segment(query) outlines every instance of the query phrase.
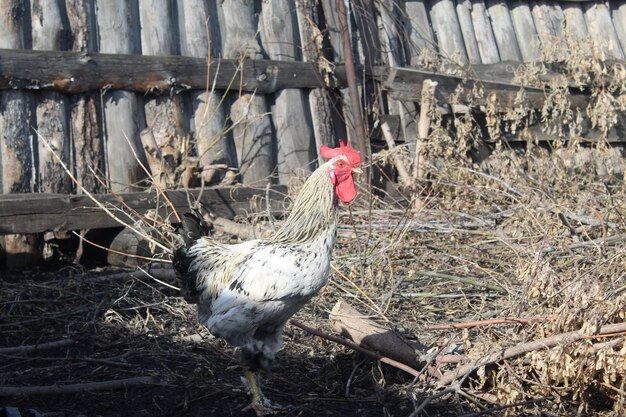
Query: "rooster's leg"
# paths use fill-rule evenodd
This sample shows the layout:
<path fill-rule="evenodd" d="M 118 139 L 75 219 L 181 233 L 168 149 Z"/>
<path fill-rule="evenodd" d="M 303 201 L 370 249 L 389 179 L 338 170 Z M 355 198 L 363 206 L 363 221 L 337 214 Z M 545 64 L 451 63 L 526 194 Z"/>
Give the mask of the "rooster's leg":
<path fill-rule="evenodd" d="M 264 396 L 259 385 L 256 373 L 253 372 L 246 368 L 244 368 L 244 374 L 245 378 L 244 383 L 249 391 L 252 398 L 251 404 L 243 410 L 252 408 L 256 412 L 257 416 L 262 416 L 275 413 L 280 410 L 283 410 L 288 407 L 273 403 Z"/>

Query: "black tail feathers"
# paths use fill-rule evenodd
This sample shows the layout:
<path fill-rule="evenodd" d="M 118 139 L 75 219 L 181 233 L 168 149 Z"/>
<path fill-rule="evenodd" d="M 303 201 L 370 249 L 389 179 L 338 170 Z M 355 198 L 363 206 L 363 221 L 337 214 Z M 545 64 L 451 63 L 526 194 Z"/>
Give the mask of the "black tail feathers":
<path fill-rule="evenodd" d="M 196 287 L 196 272 L 190 272 L 189 268 L 193 260 L 188 254 L 188 248 L 197 240 L 204 236 L 210 235 L 212 228 L 202 217 L 198 211 L 194 213 L 189 212 L 184 214 L 182 223 L 177 230 L 178 234 L 183 238 L 184 245 L 180 247 L 174 252 L 173 265 L 177 273 L 181 287 L 182 294 L 186 301 L 193 303 L 197 303 L 199 293 Z"/>

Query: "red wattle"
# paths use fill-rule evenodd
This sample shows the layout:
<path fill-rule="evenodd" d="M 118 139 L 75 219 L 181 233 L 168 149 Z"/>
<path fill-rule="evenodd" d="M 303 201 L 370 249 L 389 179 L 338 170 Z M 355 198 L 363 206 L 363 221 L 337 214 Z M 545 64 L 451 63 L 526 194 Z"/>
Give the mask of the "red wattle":
<path fill-rule="evenodd" d="M 352 175 L 349 175 L 346 179 L 336 184 L 335 189 L 336 189 L 336 193 L 340 200 L 344 203 L 348 203 L 352 201 L 357 195 L 357 191 Z"/>

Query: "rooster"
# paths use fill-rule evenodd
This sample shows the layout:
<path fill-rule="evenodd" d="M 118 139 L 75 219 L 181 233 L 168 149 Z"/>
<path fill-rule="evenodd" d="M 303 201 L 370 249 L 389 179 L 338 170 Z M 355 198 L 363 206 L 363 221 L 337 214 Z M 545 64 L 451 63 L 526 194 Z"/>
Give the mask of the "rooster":
<path fill-rule="evenodd" d="M 286 221 L 271 237 L 234 244 L 224 244 L 205 236 L 207 231 L 206 225 L 195 215 L 187 213 L 184 218 L 181 233 L 185 245 L 175 251 L 174 263 L 186 301 L 198 304 L 198 319 L 214 336 L 225 339 L 229 344 L 239 347 L 245 380 L 252 398 L 250 406 L 259 416 L 269 411 L 273 405 L 262 395 L 255 372 L 269 368 L 282 344 L 282 332 L 287 321 L 327 283 L 336 232 L 338 202 L 350 203 L 357 195 L 353 174 L 360 173 L 361 158 L 358 152 L 341 142 L 338 148 L 320 147 L 321 156 L 329 160 L 312 173 L 293 202 Z"/>

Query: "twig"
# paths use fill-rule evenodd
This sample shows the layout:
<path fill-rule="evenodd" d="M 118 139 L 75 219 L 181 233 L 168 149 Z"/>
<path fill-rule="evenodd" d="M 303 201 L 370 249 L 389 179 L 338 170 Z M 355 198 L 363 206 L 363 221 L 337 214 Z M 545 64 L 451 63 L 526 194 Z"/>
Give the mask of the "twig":
<path fill-rule="evenodd" d="M 294 319 L 290 319 L 289 323 L 309 333 L 322 338 L 342 345 L 350 348 L 382 362 L 404 371 L 415 377 L 419 377 L 420 373 L 419 371 L 406 365 L 387 357 L 382 356 L 375 352 L 365 348 L 343 338 L 329 334 L 317 329 L 312 328 Z"/>
<path fill-rule="evenodd" d="M 393 160 L 395 166 L 401 183 L 405 186 L 410 186 L 412 182 L 411 177 L 408 171 L 396 149 L 396 145 L 392 135 L 391 130 L 387 121 L 384 121 L 381 125 L 381 132 L 382 132 Z"/>
<path fill-rule="evenodd" d="M 417 138 L 415 146 L 415 150 L 413 168 L 413 180 L 423 179 L 425 175 L 423 156 L 423 152 L 430 128 L 432 110 L 434 102 L 434 95 L 436 87 L 438 83 L 428 79 L 423 81 L 421 96 L 420 114 L 417 125 L 418 129 Z"/>
<path fill-rule="evenodd" d="M 498 411 L 504 410 L 510 408 L 535 404 L 541 402 L 546 401 L 545 397 L 536 399 L 530 400 L 509 404 L 502 405 L 488 409 L 483 410 L 475 413 L 467 414 L 462 415 L 461 417 L 478 417 L 487 414 L 493 414 Z"/>
<path fill-rule="evenodd" d="M 146 384 L 157 385 L 163 385 L 155 376 L 142 376 L 124 379 L 95 382 L 61 385 L 37 386 L 0 386 L 0 397 L 13 396 L 52 395 L 68 394 L 89 391 L 100 391 L 117 389 Z"/>
<path fill-rule="evenodd" d="M 19 346 L 12 347 L 0 348 L 0 354 L 8 354 L 21 353 L 51 349 L 67 346 L 72 344 L 75 342 L 71 339 L 63 339 L 61 340 L 48 342 L 31 345 L 27 345 Z"/>
<path fill-rule="evenodd" d="M 432 325 L 427 328 L 429 330 L 443 330 L 462 329 L 486 326 L 497 324 L 523 324 L 536 322 L 546 320 L 546 317 L 538 316 L 539 317 L 519 318 L 500 318 L 476 321 L 458 323 L 440 324 Z"/>
<path fill-rule="evenodd" d="M 483 366 L 501 361 L 501 360 L 511 358 L 529 352 L 545 348 L 549 348 L 560 344 L 567 345 L 582 339 L 586 336 L 577 331 L 559 334 L 533 341 L 520 344 L 516 346 L 493 352 L 481 358 L 474 362 L 460 367 L 455 370 L 446 373 L 439 379 L 438 386 L 444 386 L 449 385 L 459 378 L 466 375 Z M 598 334 L 599 335 L 626 331 L 626 322 L 602 326 Z"/>
<path fill-rule="evenodd" d="M 429 277 L 445 279 L 471 285 L 488 289 L 505 294 L 509 292 L 504 288 L 500 286 L 492 284 L 481 282 L 468 278 L 461 277 L 448 274 L 430 271 L 414 271 L 415 275 L 425 276 Z"/>

